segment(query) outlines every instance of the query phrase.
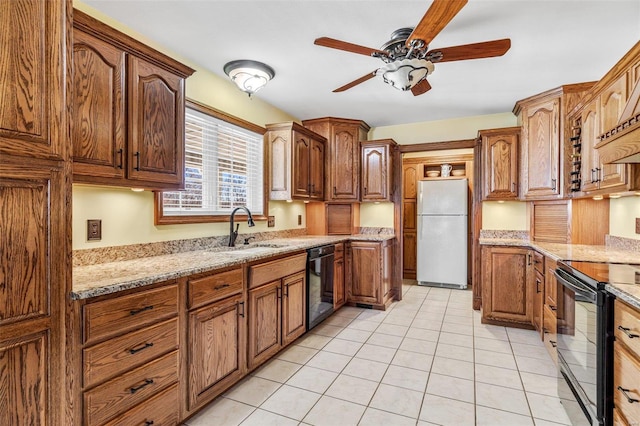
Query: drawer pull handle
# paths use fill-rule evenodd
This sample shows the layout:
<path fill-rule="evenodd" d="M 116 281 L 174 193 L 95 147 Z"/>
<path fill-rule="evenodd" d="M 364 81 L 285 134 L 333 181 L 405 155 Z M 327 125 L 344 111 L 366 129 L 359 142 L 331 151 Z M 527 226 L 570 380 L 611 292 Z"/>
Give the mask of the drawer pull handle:
<path fill-rule="evenodd" d="M 143 384 L 140 385 L 136 387 L 132 387 L 129 389 L 131 394 L 135 394 L 138 391 L 149 385 L 154 383 L 153 379 L 145 379 Z"/>
<path fill-rule="evenodd" d="M 627 337 L 631 339 L 640 337 L 640 335 L 632 333 L 631 333 L 629 328 L 623 327 L 621 324 L 619 327 L 618 325 L 618 330 L 622 331 L 623 333 L 627 335 Z"/>
<path fill-rule="evenodd" d="M 141 346 L 136 348 L 129 349 L 129 353 L 133 355 L 143 350 L 153 346 L 154 344 L 150 342 L 148 342 Z"/>
<path fill-rule="evenodd" d="M 121 147 L 117 152 L 119 156 L 119 163 L 117 167 L 120 169 L 123 169 L 123 150 Z"/>
<path fill-rule="evenodd" d="M 554 341 L 549 340 L 549 342 L 553 348 L 556 348 L 557 347 L 557 343 L 558 342 Z"/>
<path fill-rule="evenodd" d="M 140 171 L 140 153 L 138 150 L 134 155 L 136 158 L 136 165 L 134 169 L 137 171 Z"/>
<path fill-rule="evenodd" d="M 557 307 L 553 305 L 549 305 L 549 309 L 553 311 L 556 311 L 557 309 Z"/>
<path fill-rule="evenodd" d="M 153 305 L 149 305 L 142 308 L 135 310 L 131 310 L 130 313 L 131 316 L 138 314 L 145 311 L 153 309 Z"/>
<path fill-rule="evenodd" d="M 626 398 L 628 403 L 635 403 L 640 402 L 640 400 L 632 398 L 631 398 L 627 392 L 631 392 L 630 391 L 629 389 L 625 389 L 620 386 L 618 386 L 617 389 L 618 390 L 623 393 L 624 397 Z"/>
<path fill-rule="evenodd" d="M 238 307 L 242 306 L 242 310 L 241 313 L 239 309 L 238 313 L 239 311 L 238 315 L 244 318 L 245 316 L 245 302 L 243 301 L 238 303 Z"/>
<path fill-rule="evenodd" d="M 144 422 L 145 426 L 149 426 L 154 425 L 154 421 L 153 420 L 149 420 Z"/>
<path fill-rule="evenodd" d="M 220 290 L 224 288 L 230 287 L 230 284 L 226 283 L 225 284 L 219 285 L 214 287 L 214 290 Z"/>

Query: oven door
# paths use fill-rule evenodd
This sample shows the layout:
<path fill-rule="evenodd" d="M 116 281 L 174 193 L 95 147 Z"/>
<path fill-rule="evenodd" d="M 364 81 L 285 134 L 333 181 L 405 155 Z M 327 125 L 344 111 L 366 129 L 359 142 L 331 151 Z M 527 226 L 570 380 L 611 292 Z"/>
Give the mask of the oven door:
<path fill-rule="evenodd" d="M 597 290 L 590 287 L 563 269 L 557 269 L 555 274 L 559 283 L 558 290 L 557 331 L 557 343 L 559 375 L 558 380 L 558 394 L 573 425 L 604 425 L 604 390 L 606 385 L 603 347 L 604 325 L 602 315 L 602 298 Z"/>

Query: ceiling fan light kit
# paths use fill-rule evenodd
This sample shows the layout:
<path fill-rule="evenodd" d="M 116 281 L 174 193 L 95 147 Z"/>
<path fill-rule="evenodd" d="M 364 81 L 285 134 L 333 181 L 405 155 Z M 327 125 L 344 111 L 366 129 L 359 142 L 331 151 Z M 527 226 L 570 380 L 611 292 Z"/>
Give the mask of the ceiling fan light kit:
<path fill-rule="evenodd" d="M 380 75 L 384 82 L 399 90 L 405 91 L 410 90 L 434 71 L 434 67 L 433 63 L 427 60 L 414 58 L 415 59 L 405 59 L 388 63 L 376 71 L 376 75 Z"/>
<path fill-rule="evenodd" d="M 269 81 L 275 77 L 275 71 L 269 66 L 261 62 L 250 60 L 235 60 L 224 65 L 224 71 L 242 92 L 247 93 L 249 97 L 265 86 Z"/>

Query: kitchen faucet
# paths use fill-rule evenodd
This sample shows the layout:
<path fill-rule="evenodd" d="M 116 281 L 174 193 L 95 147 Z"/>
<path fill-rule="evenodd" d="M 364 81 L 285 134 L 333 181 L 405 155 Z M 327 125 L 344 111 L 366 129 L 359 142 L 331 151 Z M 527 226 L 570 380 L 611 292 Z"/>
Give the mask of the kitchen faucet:
<path fill-rule="evenodd" d="M 239 224 L 238 223 L 234 232 L 234 218 L 235 214 L 238 210 L 242 209 L 246 211 L 248 215 L 248 226 L 251 227 L 255 226 L 251 213 L 248 208 L 244 206 L 236 207 L 232 212 L 230 216 L 230 230 L 228 246 L 233 248 L 235 245 L 235 241 L 238 235 Z"/>

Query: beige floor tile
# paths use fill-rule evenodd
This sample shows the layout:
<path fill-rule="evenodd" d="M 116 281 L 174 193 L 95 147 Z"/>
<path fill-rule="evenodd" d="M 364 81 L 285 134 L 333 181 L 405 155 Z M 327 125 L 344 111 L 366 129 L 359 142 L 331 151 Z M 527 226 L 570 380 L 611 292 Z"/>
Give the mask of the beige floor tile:
<path fill-rule="evenodd" d="M 474 380 L 474 364 L 470 362 L 457 360 L 449 358 L 445 358 L 436 356 L 433 360 L 433 363 L 431 367 L 431 372 L 444 375 L 465 379 L 470 380 Z"/>
<path fill-rule="evenodd" d="M 540 419 L 534 418 L 535 426 L 557 426 L 562 424 L 560 423 L 558 423 Z"/>
<path fill-rule="evenodd" d="M 261 409 L 257 409 L 245 420 L 242 422 L 242 426 L 296 426 L 299 422 L 296 420 L 289 418 L 267 411 Z M 216 424 L 217 426 L 217 423 L 211 423 L 210 426 Z"/>
<path fill-rule="evenodd" d="M 475 411 L 473 404 L 460 401 L 435 395 L 426 394 L 424 399 L 419 418 L 420 420 L 444 426 L 474 426 Z"/>
<path fill-rule="evenodd" d="M 421 392 L 425 391 L 429 375 L 429 372 L 394 365 L 390 365 L 386 371 L 381 383 L 405 388 Z"/>
<path fill-rule="evenodd" d="M 380 324 L 379 322 L 369 321 L 365 320 L 355 319 L 345 328 L 350 329 L 355 329 L 365 331 L 373 332 Z"/>
<path fill-rule="evenodd" d="M 471 330 L 469 335 L 462 334 L 458 334 L 450 332 L 445 331 L 445 326 L 443 325 L 439 340 L 438 342 L 451 345 L 460 346 L 469 348 L 473 348 L 473 340 L 472 333 Z M 468 327 L 469 331 L 473 328 Z"/>
<path fill-rule="evenodd" d="M 410 326 L 412 322 L 414 317 L 413 315 L 407 316 L 397 316 L 399 315 L 392 316 L 390 313 L 383 321 L 382 323 L 385 324 L 395 325 L 399 326 L 408 327 Z"/>
<path fill-rule="evenodd" d="M 361 426 L 415 426 L 416 422 L 415 418 L 406 417 L 389 412 L 369 407 L 365 411 L 359 424 Z"/>
<path fill-rule="evenodd" d="M 281 383 L 285 382 L 302 366 L 299 364 L 278 359 L 272 359 L 254 373 L 255 376 Z"/>
<path fill-rule="evenodd" d="M 426 392 L 433 395 L 454 399 L 465 402 L 474 403 L 474 381 L 431 373 L 429 379 Z"/>
<path fill-rule="evenodd" d="M 528 415 L 522 415 L 481 406 L 476 406 L 476 426 L 495 426 L 499 425 L 512 426 L 534 426 L 532 418 Z"/>
<path fill-rule="evenodd" d="M 513 356 L 514 355 L 477 349 L 475 351 L 475 363 L 479 364 L 496 366 L 502 368 L 517 369 L 515 360 Z"/>
<path fill-rule="evenodd" d="M 303 423 L 316 426 L 344 426 L 357 425 L 361 418 L 366 408 L 365 406 L 334 398 L 327 396 L 323 396 L 316 404 L 307 416 L 303 419 Z"/>
<path fill-rule="evenodd" d="M 417 328 L 421 329 L 430 330 L 440 331 L 442 324 L 442 318 L 415 318 L 411 325 L 412 328 Z"/>
<path fill-rule="evenodd" d="M 260 408 L 277 414 L 298 420 L 302 420 L 320 398 L 323 395 L 286 385 L 280 388 L 263 403 Z"/>
<path fill-rule="evenodd" d="M 442 325 L 441 330 L 441 334 L 451 334 L 464 335 L 469 337 L 468 341 L 469 340 L 472 344 L 473 328 L 472 324 L 459 324 L 448 322 L 447 323 L 446 318 Z"/>
<path fill-rule="evenodd" d="M 308 335 L 303 336 L 295 342 L 296 345 L 314 349 L 320 349 L 326 345 L 332 338 L 332 337 L 325 336 L 311 333 L 306 334 Z"/>
<path fill-rule="evenodd" d="M 263 402 L 281 386 L 280 383 L 253 376 L 249 376 L 229 390 L 224 396 L 230 399 L 257 407 Z"/>
<path fill-rule="evenodd" d="M 308 366 L 331 371 L 338 373 L 346 366 L 351 359 L 351 357 L 344 355 L 321 351 L 312 358 L 307 364 Z"/>
<path fill-rule="evenodd" d="M 474 336 L 479 337 L 491 339 L 503 340 L 508 341 L 508 336 L 504 327 L 482 324 L 476 324 L 474 327 Z"/>
<path fill-rule="evenodd" d="M 208 426 L 212 425 L 229 426 L 234 426 L 239 424 L 255 410 L 255 407 L 225 398 L 219 398 L 202 410 L 195 416 L 188 420 L 187 425 L 192 426 Z"/>
<path fill-rule="evenodd" d="M 520 343 L 539 346 L 544 346 L 539 331 L 522 329 L 512 328 L 507 328 L 507 333 L 511 342 Z"/>
<path fill-rule="evenodd" d="M 345 328 L 328 324 L 320 324 L 310 331 L 311 333 L 328 337 L 334 337 L 341 332 Z"/>
<path fill-rule="evenodd" d="M 401 415 L 417 419 L 419 415 L 424 393 L 404 388 L 384 384 L 380 384 L 375 393 L 369 405 L 371 407 L 392 412 Z"/>
<path fill-rule="evenodd" d="M 314 349 L 297 344 L 289 347 L 284 350 L 278 355 L 278 359 L 286 361 L 293 362 L 299 364 L 304 364 L 310 360 L 314 355 L 318 353 L 318 349 Z"/>
<path fill-rule="evenodd" d="M 520 372 L 527 372 L 555 377 L 557 377 L 558 372 L 556 367 L 554 363 L 550 360 L 539 359 L 522 356 L 516 356 L 515 358 L 518 368 Z"/>
<path fill-rule="evenodd" d="M 460 360 L 464 361 L 473 362 L 474 360 L 474 353 L 473 349 L 469 347 L 457 346 L 439 342 L 436 351 L 436 356 L 438 356 Z"/>
<path fill-rule="evenodd" d="M 318 393 L 324 393 L 335 379 L 336 379 L 339 373 L 336 373 L 308 366 L 304 366 L 294 374 L 285 384 Z"/>
<path fill-rule="evenodd" d="M 483 383 L 476 383 L 476 404 L 487 407 L 529 416 L 530 413 L 524 391 Z"/>
<path fill-rule="evenodd" d="M 389 348 L 365 343 L 354 357 L 358 358 L 386 363 L 390 363 L 395 355 L 397 349 L 393 348 Z"/>
<path fill-rule="evenodd" d="M 328 396 L 350 402 L 363 405 L 368 405 L 379 384 L 377 381 L 373 381 L 341 374 L 336 379 L 325 393 Z"/>
<path fill-rule="evenodd" d="M 543 395 L 531 393 L 527 393 L 527 397 L 533 418 L 545 420 L 567 425 L 571 424 L 570 420 L 564 410 L 559 398 Z"/>
<path fill-rule="evenodd" d="M 446 311 L 446 315 L 449 316 L 456 316 L 463 317 L 471 319 L 472 318 L 471 305 L 470 305 L 466 308 L 455 307 L 450 303 L 449 303 Z"/>
<path fill-rule="evenodd" d="M 348 306 L 342 306 L 338 311 L 333 314 L 335 316 L 340 316 L 348 318 L 352 318 L 352 319 L 357 317 L 366 309 Z"/>
<path fill-rule="evenodd" d="M 405 337 L 402 342 L 399 348 L 401 350 L 431 355 L 435 354 L 437 343 L 432 341 L 409 338 Z"/>
<path fill-rule="evenodd" d="M 549 354 L 546 348 L 542 345 L 537 346 L 519 343 L 512 342 L 511 344 L 514 355 L 544 360 L 546 362 L 552 362 Z"/>
<path fill-rule="evenodd" d="M 357 318 L 357 319 L 362 320 L 364 320 L 376 322 L 382 322 L 382 320 L 386 317 L 388 313 L 387 311 L 383 311 L 372 309 L 368 310 L 364 310 Z"/>
<path fill-rule="evenodd" d="M 508 341 L 493 339 L 486 338 L 475 336 L 474 341 L 474 347 L 477 349 L 510 354 L 512 353 L 511 345 Z"/>
<path fill-rule="evenodd" d="M 524 390 L 528 393 L 530 392 L 535 393 L 542 394 L 554 397 L 558 397 L 557 388 L 557 381 L 556 377 L 524 372 L 521 372 L 520 374 L 524 386 Z"/>
<path fill-rule="evenodd" d="M 362 346 L 363 344 L 357 341 L 349 340 L 343 340 L 339 335 L 335 338 L 324 347 L 322 351 L 337 353 L 349 356 L 355 355 Z"/>
<path fill-rule="evenodd" d="M 372 332 L 350 328 L 346 328 L 336 335 L 336 337 L 345 340 L 350 340 L 350 341 L 363 343 L 367 341 L 372 334 Z"/>
<path fill-rule="evenodd" d="M 448 324 L 457 324 L 462 325 L 473 326 L 473 320 L 471 316 L 465 317 L 446 314 L 443 319 L 443 323 Z"/>
<path fill-rule="evenodd" d="M 321 325 L 330 325 L 342 327 L 346 327 L 353 319 L 353 318 L 336 315 L 332 315 L 321 323 Z"/>
<path fill-rule="evenodd" d="M 491 384 L 499 386 L 507 387 L 519 390 L 523 390 L 523 388 L 519 372 L 517 370 L 477 364 L 475 370 L 476 382 Z"/>
<path fill-rule="evenodd" d="M 398 350 L 395 355 L 393 360 L 392 360 L 391 364 L 399 366 L 425 371 L 430 371 L 433 359 L 433 356 L 429 355 L 406 351 Z"/>
<path fill-rule="evenodd" d="M 357 377 L 379 382 L 382 378 L 387 370 L 388 364 L 380 362 L 357 358 L 353 358 L 344 369 L 341 374 Z"/>
<path fill-rule="evenodd" d="M 386 323 L 386 319 L 376 330 L 376 333 L 380 333 L 385 334 L 404 337 L 409 327 L 407 326 L 403 326 L 391 324 Z"/>
<path fill-rule="evenodd" d="M 437 342 L 439 338 L 440 330 L 431 330 L 419 328 L 416 328 L 412 326 L 408 330 L 404 338 L 409 338 Z"/>
<path fill-rule="evenodd" d="M 374 332 L 369 338 L 366 343 L 390 348 L 397 349 L 400 345 L 403 339 L 401 336 L 397 336 L 385 334 Z"/>

